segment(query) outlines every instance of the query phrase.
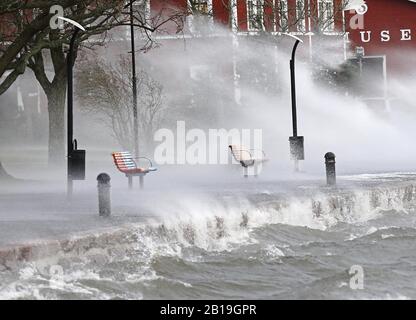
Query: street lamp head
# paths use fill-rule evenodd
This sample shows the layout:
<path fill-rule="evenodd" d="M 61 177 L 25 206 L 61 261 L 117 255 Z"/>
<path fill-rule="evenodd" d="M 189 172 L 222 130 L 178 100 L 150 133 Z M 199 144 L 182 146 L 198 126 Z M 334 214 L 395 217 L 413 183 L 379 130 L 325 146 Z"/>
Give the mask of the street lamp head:
<path fill-rule="evenodd" d="M 288 33 L 284 33 L 282 34 L 290 37 L 302 43 L 303 43 L 303 40 L 298 37 Z"/>
<path fill-rule="evenodd" d="M 345 6 L 343 10 L 346 11 L 351 10 L 355 10 L 358 14 L 363 15 L 368 12 L 368 6 L 364 0 L 349 0 Z"/>
<path fill-rule="evenodd" d="M 73 25 L 79 29 L 85 32 L 86 31 L 84 27 L 82 25 L 75 21 L 71 19 L 64 17 L 59 16 L 58 19 L 65 21 Z"/>

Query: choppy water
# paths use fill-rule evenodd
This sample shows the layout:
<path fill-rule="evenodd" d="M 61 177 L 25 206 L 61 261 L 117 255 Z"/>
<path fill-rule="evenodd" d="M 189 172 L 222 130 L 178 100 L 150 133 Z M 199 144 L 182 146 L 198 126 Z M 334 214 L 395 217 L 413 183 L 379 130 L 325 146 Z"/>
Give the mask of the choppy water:
<path fill-rule="evenodd" d="M 87 249 L 74 248 L 71 252 L 40 261 L 28 262 L 0 273 L 0 299 L 174 299 L 240 299 L 349 299 L 353 298 L 376 299 L 397 299 L 416 298 L 416 187 L 410 187 L 372 192 L 360 191 L 338 195 L 319 194 L 313 197 L 276 199 L 273 194 L 263 193 L 251 197 L 234 195 L 209 197 L 202 199 L 182 199 L 170 205 L 171 210 L 151 224 L 131 226 L 123 241 Z M 355 264 L 364 269 L 364 290 L 351 290 L 349 270 Z"/>

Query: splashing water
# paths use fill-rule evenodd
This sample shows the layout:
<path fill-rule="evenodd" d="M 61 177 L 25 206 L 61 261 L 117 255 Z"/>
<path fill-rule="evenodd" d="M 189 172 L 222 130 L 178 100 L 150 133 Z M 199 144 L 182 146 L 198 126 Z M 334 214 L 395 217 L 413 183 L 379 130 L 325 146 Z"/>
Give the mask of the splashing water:
<path fill-rule="evenodd" d="M 334 193 L 323 191 L 312 196 L 296 197 L 288 195 L 278 199 L 275 193 L 265 192 L 249 195 L 232 195 L 177 198 L 169 202 L 169 209 L 162 205 L 155 209 L 158 216 L 152 223 L 130 225 L 121 236 L 92 240 L 89 247 L 75 242 L 57 255 L 25 263 L 2 271 L 0 297 L 8 299 L 71 299 L 230 298 L 414 298 L 414 291 L 408 286 L 409 278 L 415 278 L 416 258 L 413 253 L 413 244 L 416 237 L 415 186 L 408 184 L 400 187 L 365 190 L 350 190 Z M 349 268 L 353 265 L 361 265 L 365 271 L 365 290 L 352 290 L 349 286 Z"/>

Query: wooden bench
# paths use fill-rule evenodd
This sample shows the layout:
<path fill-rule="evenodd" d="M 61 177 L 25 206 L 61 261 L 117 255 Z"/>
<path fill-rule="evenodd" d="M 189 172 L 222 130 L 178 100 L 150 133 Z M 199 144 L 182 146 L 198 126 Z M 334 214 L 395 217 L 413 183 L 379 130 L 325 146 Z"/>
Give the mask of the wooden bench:
<path fill-rule="evenodd" d="M 253 149 L 248 149 L 244 147 L 237 145 L 229 145 L 230 150 L 233 157 L 237 162 L 239 162 L 244 169 L 244 176 L 248 178 L 248 168 L 253 166 L 254 172 L 254 176 L 258 176 L 258 165 L 267 161 L 266 156 L 263 150 Z"/>
<path fill-rule="evenodd" d="M 147 173 L 152 172 L 157 170 L 157 168 L 153 167 L 151 160 L 145 157 L 140 157 L 134 158 L 130 152 L 118 152 L 112 153 L 113 160 L 116 166 L 119 171 L 125 174 L 128 179 L 129 190 L 133 188 L 133 176 L 139 176 L 140 180 L 140 188 L 143 188 L 144 182 L 144 177 Z M 144 159 L 149 163 L 149 167 L 138 167 L 136 160 Z"/>

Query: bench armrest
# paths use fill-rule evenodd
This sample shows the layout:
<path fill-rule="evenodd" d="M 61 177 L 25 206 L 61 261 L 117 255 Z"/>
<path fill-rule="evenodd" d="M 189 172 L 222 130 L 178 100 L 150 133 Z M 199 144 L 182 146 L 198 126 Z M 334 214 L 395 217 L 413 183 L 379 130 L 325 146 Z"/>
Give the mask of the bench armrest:
<path fill-rule="evenodd" d="M 250 151 L 260 151 L 265 159 L 266 155 L 264 151 L 260 149 L 250 149 Z"/>
<path fill-rule="evenodd" d="M 133 159 L 137 160 L 140 159 L 144 159 L 148 161 L 150 165 L 149 166 L 149 167 L 153 167 L 152 161 L 148 158 L 146 157 L 134 157 Z"/>

